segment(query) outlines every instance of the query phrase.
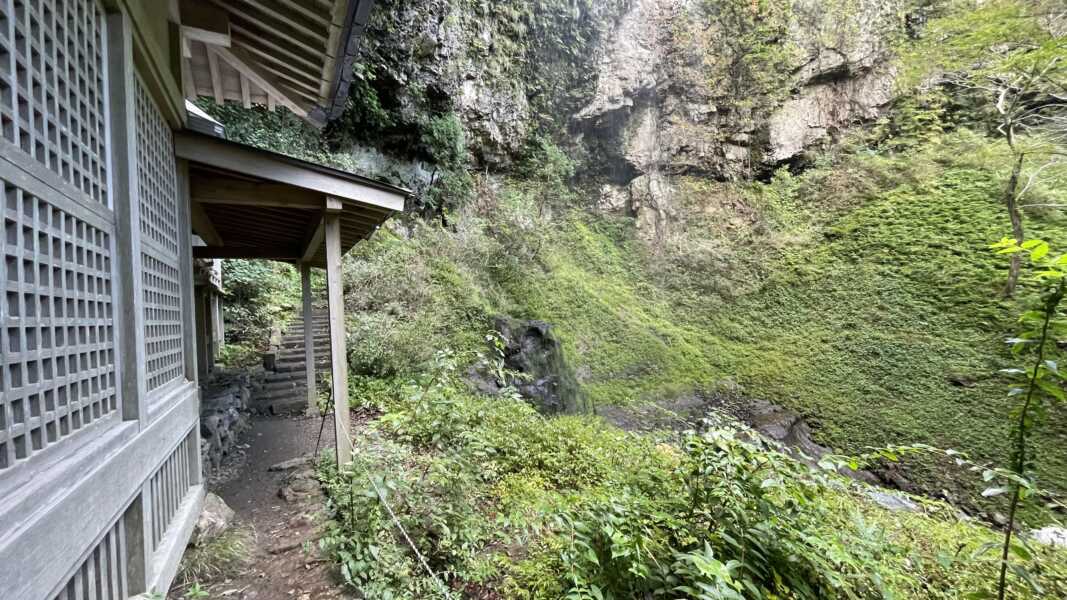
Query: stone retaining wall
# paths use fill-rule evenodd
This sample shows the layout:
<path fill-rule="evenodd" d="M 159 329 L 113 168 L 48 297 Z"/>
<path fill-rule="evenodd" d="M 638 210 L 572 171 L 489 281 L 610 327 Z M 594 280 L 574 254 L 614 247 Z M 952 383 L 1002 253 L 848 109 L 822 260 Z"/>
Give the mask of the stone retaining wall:
<path fill-rule="evenodd" d="M 218 469 L 224 457 L 228 456 L 236 444 L 240 435 L 249 428 L 249 401 L 252 396 L 263 384 L 265 372 L 260 366 L 255 368 L 221 369 L 214 372 L 208 381 L 201 384 L 201 405 L 200 422 L 202 466 L 205 476 Z"/>

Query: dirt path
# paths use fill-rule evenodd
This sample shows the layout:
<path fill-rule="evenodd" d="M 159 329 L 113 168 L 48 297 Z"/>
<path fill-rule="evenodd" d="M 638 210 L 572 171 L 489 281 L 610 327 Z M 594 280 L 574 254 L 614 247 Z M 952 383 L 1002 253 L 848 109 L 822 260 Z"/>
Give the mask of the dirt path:
<path fill-rule="evenodd" d="M 250 432 L 241 437 L 248 447 L 226 460 L 219 476 L 209 483 L 209 491 L 218 495 L 236 512 L 236 525 L 247 532 L 248 561 L 233 578 L 200 584 L 212 599 L 243 600 L 327 600 L 357 597 L 341 588 L 328 563 L 317 552 L 318 526 L 322 519 L 323 498 L 311 464 L 298 459 L 311 455 L 315 448 L 321 420 L 304 418 L 255 417 Z M 319 449 L 333 447 L 332 422 L 327 418 Z M 287 461 L 294 464 L 283 470 L 271 468 Z M 182 594 L 172 591 L 171 598 L 181 598 Z"/>

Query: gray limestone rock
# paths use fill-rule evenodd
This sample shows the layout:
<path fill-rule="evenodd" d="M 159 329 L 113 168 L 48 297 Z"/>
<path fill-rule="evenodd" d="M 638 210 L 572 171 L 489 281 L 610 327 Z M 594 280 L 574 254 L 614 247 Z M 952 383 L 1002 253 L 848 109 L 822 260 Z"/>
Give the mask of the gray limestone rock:
<path fill-rule="evenodd" d="M 194 528 L 190 544 L 196 546 L 202 546 L 216 539 L 231 528 L 234 520 L 234 511 L 218 496 L 212 493 L 207 493 L 199 518 Z"/>

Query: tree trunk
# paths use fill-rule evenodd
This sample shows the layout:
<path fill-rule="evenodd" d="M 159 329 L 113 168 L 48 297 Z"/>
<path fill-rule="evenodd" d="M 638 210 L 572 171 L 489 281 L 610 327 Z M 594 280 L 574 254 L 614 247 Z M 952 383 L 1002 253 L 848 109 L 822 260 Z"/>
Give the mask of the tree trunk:
<path fill-rule="evenodd" d="M 1019 153 L 1011 174 L 1004 196 L 1005 201 L 1007 206 L 1012 227 L 1012 235 L 1020 245 L 1025 241 L 1021 215 L 1017 206 L 1017 190 L 1023 163 L 1024 153 Z M 1009 298 L 1013 296 L 1016 288 L 1022 265 L 1022 257 L 1020 253 L 1012 254 L 1008 279 L 1004 291 L 1004 297 Z"/>

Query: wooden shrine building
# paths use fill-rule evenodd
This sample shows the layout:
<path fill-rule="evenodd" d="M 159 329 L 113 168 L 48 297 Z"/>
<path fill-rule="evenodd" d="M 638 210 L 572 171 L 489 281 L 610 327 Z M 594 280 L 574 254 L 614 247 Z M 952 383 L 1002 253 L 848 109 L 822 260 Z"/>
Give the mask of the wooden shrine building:
<path fill-rule="evenodd" d="M 199 444 L 198 335 L 194 269 L 194 258 L 264 258 L 299 263 L 305 280 L 305 308 L 310 312 L 309 268 L 327 270 L 335 395 L 347 398 L 340 256 L 404 206 L 407 190 L 220 139 L 188 115 L 186 100 L 203 96 L 246 105 L 283 106 L 318 126 L 339 114 L 345 104 L 357 45 L 371 6 L 370 0 L 0 0 L 0 206 L 3 212 L 0 314 L 0 597 L 4 600 L 120 600 L 168 590 L 203 499 Z M 338 460 L 348 460 L 346 418 L 338 420 Z"/>

